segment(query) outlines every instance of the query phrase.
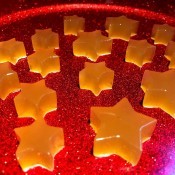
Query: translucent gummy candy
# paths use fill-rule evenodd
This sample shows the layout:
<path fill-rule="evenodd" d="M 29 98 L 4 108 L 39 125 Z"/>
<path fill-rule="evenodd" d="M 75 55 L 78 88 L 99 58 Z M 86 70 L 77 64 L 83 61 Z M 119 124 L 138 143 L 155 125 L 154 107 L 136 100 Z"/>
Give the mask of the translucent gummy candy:
<path fill-rule="evenodd" d="M 94 143 L 93 152 L 94 156 L 99 157 L 105 157 L 114 154 L 118 155 L 132 164 L 133 166 L 137 164 L 140 159 L 142 152 L 142 143 L 150 139 L 156 125 L 156 120 L 143 114 L 136 112 L 132 107 L 127 99 L 128 98 L 124 98 L 115 105 L 111 107 L 91 107 L 90 122 L 92 126 L 96 133 Z"/>
<path fill-rule="evenodd" d="M 84 31 L 85 23 L 85 19 L 83 17 L 79 17 L 76 15 L 72 15 L 74 16 L 65 16 L 64 19 L 64 34 L 67 35 L 73 35 L 77 36 L 78 32 L 80 32 Z"/>
<path fill-rule="evenodd" d="M 85 64 L 85 68 L 84 69 L 80 71 L 79 76 L 79 81 L 81 90 L 82 89 L 90 90 L 97 96 L 99 95 L 102 90 L 112 89 L 113 82 L 114 76 L 114 71 L 110 69 L 105 66 L 105 62 L 95 63 L 90 63 L 86 62 Z"/>
<path fill-rule="evenodd" d="M 106 55 L 110 54 L 112 49 L 112 41 L 111 39 L 107 37 L 102 35 L 101 32 L 101 31 L 96 30 L 98 31 L 88 32 L 80 32 L 78 35 L 78 39 L 73 42 L 73 52 L 75 56 L 84 56 L 91 60 L 95 62 L 98 58 L 99 56 Z"/>

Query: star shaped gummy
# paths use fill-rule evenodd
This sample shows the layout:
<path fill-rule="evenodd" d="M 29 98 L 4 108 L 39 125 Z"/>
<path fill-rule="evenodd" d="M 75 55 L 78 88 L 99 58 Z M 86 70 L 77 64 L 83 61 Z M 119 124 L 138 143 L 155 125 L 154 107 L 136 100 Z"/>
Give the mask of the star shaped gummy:
<path fill-rule="evenodd" d="M 146 63 L 151 62 L 155 54 L 156 48 L 156 46 L 152 45 L 147 42 L 147 40 L 130 40 L 126 51 L 125 61 L 128 62 L 134 63 L 135 64 L 140 67 L 144 65 Z"/>
<path fill-rule="evenodd" d="M 46 124 L 45 120 L 40 118 L 40 119 L 36 121 L 32 124 L 28 126 L 15 129 L 15 133 L 16 133 L 19 139 L 20 143 L 18 147 L 16 152 L 16 156 L 21 167 L 25 172 L 32 168 L 39 166 L 40 166 L 47 169 L 51 171 L 54 169 L 54 156 L 63 149 L 64 145 L 64 135 L 63 130 L 62 128 L 50 126 Z"/>
<path fill-rule="evenodd" d="M 95 63 L 90 63 L 86 62 L 85 64 L 85 68 L 79 72 L 79 80 L 80 88 L 82 89 L 91 90 L 94 94 L 94 95 L 98 96 L 102 90 L 112 89 L 113 82 L 114 76 L 114 71 L 110 69 L 105 66 L 105 62 Z"/>
<path fill-rule="evenodd" d="M 9 62 L 13 64 L 16 64 L 17 63 L 19 59 L 24 58 L 26 57 L 26 53 L 25 48 L 23 42 L 19 41 L 15 41 L 17 40 L 14 38 L 6 41 L 4 41 L 0 42 L 0 63 Z"/>
<path fill-rule="evenodd" d="M 33 72 L 39 73 L 44 77 L 45 77 L 50 73 L 60 72 L 60 62 L 59 58 L 54 52 L 52 49 L 42 49 L 37 51 L 31 55 L 27 56 L 29 57 L 27 58 L 30 69 Z"/>
<path fill-rule="evenodd" d="M 160 44 L 167 45 L 169 41 L 173 40 L 175 37 L 175 27 L 173 27 L 167 24 L 156 24 L 153 26 L 152 33 L 152 39 L 154 40 L 155 44 Z"/>
<path fill-rule="evenodd" d="M 9 93 L 16 92 L 20 90 L 20 86 L 18 76 L 16 72 L 11 69 L 10 63 L 6 62 L 4 63 L 0 63 L 0 97 L 3 101 L 9 94 Z"/>
<path fill-rule="evenodd" d="M 136 112 L 132 107 L 127 99 L 128 98 L 124 98 L 115 105 L 111 107 L 91 107 L 90 121 L 91 125 L 96 132 L 96 136 L 94 140 L 93 154 L 97 157 L 103 157 L 108 156 L 114 154 L 118 155 L 132 164 L 133 166 L 137 164 L 141 156 L 142 150 L 142 143 L 150 139 L 156 125 L 156 120 L 143 114 Z"/>
<path fill-rule="evenodd" d="M 170 41 L 167 46 L 165 53 L 165 57 L 170 61 L 169 68 L 172 69 L 170 68 L 175 68 L 175 42 L 174 41 Z"/>
<path fill-rule="evenodd" d="M 35 51 L 41 49 L 55 49 L 59 48 L 59 38 L 58 34 L 54 32 L 50 29 L 46 29 L 42 30 L 35 30 L 35 34 L 32 37 L 32 41 L 33 47 Z"/>
<path fill-rule="evenodd" d="M 36 117 L 40 117 L 43 118 L 47 113 L 56 109 L 57 109 L 57 96 L 55 91 L 47 87 L 46 88 L 45 81 L 43 80 L 40 81 L 35 83 L 28 84 L 30 83 L 21 83 L 21 91 L 14 99 L 15 106 L 19 117 L 32 117 L 36 119 Z"/>
<path fill-rule="evenodd" d="M 143 105 L 144 107 L 153 108 L 160 108 L 170 115 L 175 118 L 175 84 L 174 80 L 175 74 L 175 70 L 169 70 L 165 72 L 157 72 L 146 70 L 144 73 L 141 84 L 141 87 L 145 93 L 143 101 Z"/>
<path fill-rule="evenodd" d="M 78 39 L 73 42 L 73 52 L 75 56 L 84 56 L 91 60 L 95 62 L 98 58 L 99 56 L 106 55 L 110 54 L 112 49 L 112 41 L 111 39 L 107 37 L 102 35 L 101 32 L 102 31 L 97 30 L 96 31 L 90 32 L 80 32 L 78 35 Z"/>
<path fill-rule="evenodd" d="M 78 32 L 80 32 L 84 31 L 85 21 L 86 20 L 82 17 L 78 17 L 77 15 L 72 15 L 74 16 L 65 16 L 64 19 L 64 34 L 67 35 L 73 35 L 77 36 Z"/>
<path fill-rule="evenodd" d="M 130 37 L 136 35 L 137 33 L 138 28 L 139 24 L 139 22 L 135 20 L 131 19 L 126 18 L 128 17 L 122 16 L 118 16 L 120 17 L 108 17 L 106 18 L 106 22 L 105 24 L 106 30 L 109 34 L 109 37 L 113 39 L 121 39 L 127 41 L 129 41 Z"/>

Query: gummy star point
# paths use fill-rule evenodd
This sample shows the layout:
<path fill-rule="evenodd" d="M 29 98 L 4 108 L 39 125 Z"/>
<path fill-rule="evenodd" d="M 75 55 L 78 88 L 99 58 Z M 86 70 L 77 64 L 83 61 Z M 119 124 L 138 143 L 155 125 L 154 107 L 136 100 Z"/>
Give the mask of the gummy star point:
<path fill-rule="evenodd" d="M 18 137 L 20 142 L 16 152 L 16 156 L 21 167 L 25 172 L 32 168 L 37 167 L 35 166 L 40 166 L 47 169 L 51 171 L 54 169 L 54 156 L 64 148 L 64 135 L 63 130 L 62 128 L 50 126 L 45 123 L 44 119 L 42 119 L 36 121 L 32 124 L 28 126 L 15 129 L 15 133 L 16 133 Z"/>
<path fill-rule="evenodd" d="M 32 36 L 32 40 L 33 48 L 35 51 L 41 49 L 54 49 L 59 48 L 59 38 L 58 34 L 54 32 L 49 28 L 50 29 L 38 30 L 40 29 L 35 30 L 35 34 Z"/>
<path fill-rule="evenodd" d="M 9 62 L 13 64 L 16 64 L 17 63 L 19 59 L 24 58 L 26 57 L 26 53 L 25 48 L 23 42 L 19 41 L 15 41 L 17 40 L 14 38 L 6 41 L 4 41 L 0 42 L 0 63 Z"/>
<path fill-rule="evenodd" d="M 45 77 L 50 73 L 60 72 L 60 63 L 59 56 L 56 55 L 52 49 L 42 49 L 38 51 L 37 51 L 31 55 L 27 56 L 29 57 L 27 58 L 30 69 L 33 72 L 39 73 L 44 77 Z"/>
<path fill-rule="evenodd" d="M 4 63 L 0 63 L 0 98 L 4 100 L 10 93 L 19 91 L 20 90 L 20 86 L 18 76 L 16 72 L 11 69 L 10 63 L 6 62 Z"/>
<path fill-rule="evenodd" d="M 53 90 L 46 87 L 44 79 L 40 81 L 35 83 L 28 84 L 30 83 L 21 83 L 21 91 L 14 99 L 15 106 L 19 117 L 32 117 L 36 119 L 36 117 L 40 117 L 43 118 L 47 113 L 52 111 L 56 109 L 57 107 L 57 99 L 56 92 Z M 27 109 L 26 107 L 27 105 Z"/>
<path fill-rule="evenodd" d="M 140 67 L 144 65 L 146 63 L 147 63 L 151 62 L 155 54 L 156 48 L 156 46 L 152 45 L 147 42 L 147 40 L 130 40 L 126 51 L 125 61 L 128 62 L 134 63 L 135 64 Z"/>
<path fill-rule="evenodd" d="M 128 98 L 124 98 L 113 107 L 92 107 L 90 116 L 91 126 L 95 129 L 96 135 L 94 142 L 93 154 L 97 157 L 102 157 L 111 155 L 116 154 L 123 158 L 129 162 L 133 165 L 137 164 L 141 156 L 142 150 L 142 143 L 150 139 L 156 125 L 156 120 L 143 114 L 136 112 L 132 107 L 127 99 Z"/>
<path fill-rule="evenodd" d="M 175 107 L 174 109 L 175 103 L 175 85 L 174 80 L 175 74 L 175 70 L 169 70 L 165 72 L 157 72 L 146 70 L 144 73 L 141 84 L 141 87 L 145 93 L 143 101 L 143 105 L 144 107 L 153 108 L 160 108 L 164 111 L 170 115 L 175 118 Z"/>
<path fill-rule="evenodd" d="M 121 16 L 117 17 L 107 17 L 106 20 L 105 27 L 106 25 L 106 30 L 109 34 L 109 37 L 113 39 L 122 39 L 126 41 L 129 41 L 130 37 L 136 35 L 138 29 L 139 23 L 138 21 L 131 19 L 130 19 L 125 16 Z"/>
<path fill-rule="evenodd" d="M 175 27 L 173 27 L 167 24 L 156 24 L 153 26 L 152 33 L 152 39 L 154 40 L 155 44 L 162 44 L 166 46 L 167 45 L 169 41 L 173 40 L 175 36 Z"/>
<path fill-rule="evenodd" d="M 67 35 L 73 35 L 77 36 L 78 33 L 84 31 L 85 19 L 83 17 L 79 17 L 76 15 L 72 15 L 74 16 L 65 16 L 64 19 L 64 34 Z"/>
<path fill-rule="evenodd" d="M 97 30 L 96 31 L 90 32 L 80 32 L 78 36 L 79 36 L 78 39 L 73 42 L 73 52 L 75 56 L 84 56 L 91 60 L 95 62 L 98 58 L 99 56 L 106 55 L 110 54 L 112 49 L 112 39 L 111 39 L 107 37 L 102 35 L 101 32 L 102 31 Z"/>
<path fill-rule="evenodd" d="M 170 68 L 175 68 L 175 42 L 174 41 L 170 41 L 167 46 L 165 53 L 165 57 L 170 61 L 169 68 L 172 69 Z"/>
<path fill-rule="evenodd" d="M 79 80 L 80 88 L 82 89 L 91 90 L 94 94 L 94 95 L 98 96 L 102 90 L 112 89 L 113 82 L 114 76 L 114 71 L 110 69 L 105 66 L 105 62 L 95 63 L 90 63 L 86 62 L 85 64 L 85 68 L 84 69 L 80 71 L 79 76 Z"/>

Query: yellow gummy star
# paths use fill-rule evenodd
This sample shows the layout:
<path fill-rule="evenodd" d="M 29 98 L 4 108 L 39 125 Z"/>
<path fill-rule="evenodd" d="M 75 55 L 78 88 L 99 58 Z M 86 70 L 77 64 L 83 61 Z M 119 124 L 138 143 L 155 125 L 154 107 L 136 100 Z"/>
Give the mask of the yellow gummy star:
<path fill-rule="evenodd" d="M 102 90 L 112 89 L 113 82 L 114 76 L 114 71 L 110 69 L 105 66 L 105 62 L 95 63 L 90 63 L 86 62 L 85 64 L 85 68 L 84 69 L 80 71 L 79 76 L 79 80 L 80 88 L 82 89 L 91 90 L 94 94 L 94 95 L 98 96 Z"/>
<path fill-rule="evenodd" d="M 167 24 L 156 24 L 153 26 L 152 33 L 152 39 L 154 40 L 155 44 L 160 44 L 167 45 L 169 41 L 173 40 L 175 36 L 175 27 L 173 27 Z"/>
<path fill-rule="evenodd" d="M 40 119 L 36 121 L 32 124 L 29 126 L 18 128 L 15 129 L 15 133 L 16 133 L 19 139 L 20 143 L 17 149 L 16 154 L 17 159 L 23 171 L 28 171 L 28 170 L 37 166 L 40 166 L 47 169 L 51 171 L 54 169 L 54 156 L 63 149 L 64 145 L 64 136 L 63 129 L 61 128 L 50 126 L 45 123 L 44 119 Z"/>
<path fill-rule="evenodd" d="M 4 100 L 9 94 L 9 93 L 16 92 L 20 90 L 20 86 L 18 76 L 16 72 L 11 69 L 10 63 L 6 62 L 4 63 L 0 63 L 0 98 Z"/>
<path fill-rule="evenodd" d="M 85 23 L 85 19 L 83 17 L 79 17 L 76 15 L 72 15 L 74 16 L 65 16 L 64 19 L 64 34 L 67 35 L 73 35 L 77 36 L 78 32 L 80 32 L 84 31 Z"/>
<path fill-rule="evenodd" d="M 35 51 L 41 49 L 54 49 L 59 48 L 59 38 L 58 34 L 54 32 L 50 29 L 46 29 L 42 30 L 35 30 L 35 34 L 32 37 L 32 41 L 33 47 Z"/>
<path fill-rule="evenodd" d="M 60 72 L 60 62 L 59 58 L 54 52 L 52 49 L 42 49 L 38 51 L 31 55 L 27 58 L 30 69 L 33 72 L 39 73 L 44 77 L 45 77 L 50 73 Z"/>
<path fill-rule="evenodd" d="M 175 84 L 174 80 L 175 74 L 175 70 L 171 70 L 164 72 L 157 72 L 146 70 L 144 73 L 142 80 L 141 85 L 142 88 L 145 93 L 144 97 L 143 104 L 144 107 L 153 108 L 160 108 L 170 115 L 175 118 Z"/>
<path fill-rule="evenodd" d="M 128 62 L 134 63 L 135 64 L 140 67 L 144 65 L 146 63 L 151 62 L 155 54 L 156 48 L 156 46 L 152 45 L 147 42 L 147 40 L 130 40 L 126 51 L 125 61 Z"/>
<path fill-rule="evenodd" d="M 4 41 L 0 42 L 0 63 L 9 62 L 13 64 L 16 64 L 17 63 L 19 59 L 24 58 L 26 57 L 26 53 L 25 48 L 23 42 L 18 41 L 17 42 L 15 38 L 11 39 L 7 41 Z"/>
<path fill-rule="evenodd" d="M 78 35 L 78 39 L 73 42 L 73 52 L 75 56 L 84 56 L 91 60 L 95 62 L 98 58 L 99 56 L 106 55 L 111 53 L 112 45 L 112 41 L 111 39 L 107 37 L 102 35 L 101 32 L 102 31 L 97 30 L 96 31 L 90 32 L 80 32 Z"/>
<path fill-rule="evenodd" d="M 130 37 L 136 35 L 137 33 L 138 28 L 139 24 L 139 22 L 135 20 L 129 19 L 127 17 L 123 16 L 118 16 L 120 17 L 108 17 L 106 18 L 106 22 L 105 24 L 106 30 L 109 34 L 109 37 L 113 39 L 121 39 L 127 41 L 129 41 Z"/>
<path fill-rule="evenodd" d="M 44 79 L 40 81 L 35 83 L 28 84 L 30 83 L 22 83 L 21 86 L 21 91 L 14 99 L 15 106 L 19 117 L 31 117 L 42 116 L 42 117 L 49 112 L 55 110 L 57 107 L 57 99 L 56 92 L 53 90 L 46 87 Z"/>
<path fill-rule="evenodd" d="M 172 69 L 170 68 L 175 68 L 175 42 L 174 41 L 170 41 L 167 46 L 165 53 L 165 57 L 170 61 L 169 68 Z"/>
<path fill-rule="evenodd" d="M 147 116 L 137 112 L 134 110 L 127 99 L 127 98 L 122 99 L 122 100 L 112 107 L 92 107 L 90 117 L 91 125 L 96 132 L 96 136 L 94 140 L 93 154 L 98 157 L 103 157 L 111 155 L 116 154 L 123 158 L 129 162 L 133 165 L 137 164 L 141 156 L 142 150 L 142 143 L 150 139 L 156 125 L 156 119 Z"/>

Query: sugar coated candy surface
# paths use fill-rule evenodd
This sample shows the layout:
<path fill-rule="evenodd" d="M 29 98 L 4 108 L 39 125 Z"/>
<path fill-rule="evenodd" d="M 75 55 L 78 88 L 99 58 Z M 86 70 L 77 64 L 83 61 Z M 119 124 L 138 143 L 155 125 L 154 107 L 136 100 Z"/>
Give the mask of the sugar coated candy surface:
<path fill-rule="evenodd" d="M 1 41 L 0 44 L 0 63 L 9 62 L 13 64 L 16 64 L 17 63 L 19 59 L 27 57 L 26 56 L 26 52 L 23 42 L 19 41 L 15 41 L 17 40 L 14 38 L 6 41 Z"/>
<path fill-rule="evenodd" d="M 167 46 L 165 53 L 165 57 L 170 61 L 169 67 L 170 69 L 173 68 L 174 70 L 175 66 L 175 42 L 174 41 L 170 41 Z"/>
<path fill-rule="evenodd" d="M 50 48 L 55 49 L 59 48 L 59 38 L 58 34 L 54 32 L 50 29 L 44 29 L 42 30 L 35 30 L 35 34 L 33 35 L 31 39 L 32 39 L 33 48 L 35 51 L 41 49 L 48 49 Z"/>
<path fill-rule="evenodd" d="M 96 31 L 90 32 L 80 32 L 78 35 L 78 39 L 73 42 L 73 52 L 75 56 L 82 56 L 86 57 L 92 61 L 94 61 L 95 62 L 98 58 L 99 56 L 106 55 L 110 54 L 112 49 L 112 39 L 109 38 L 101 34 L 101 31 L 97 30 Z"/>
<path fill-rule="evenodd" d="M 16 110 L 18 114 L 19 117 L 32 117 L 36 119 L 35 117 L 39 117 L 43 118 L 45 115 L 47 113 L 56 109 L 57 107 L 57 99 L 56 92 L 53 90 L 46 87 L 44 79 L 35 83 L 30 83 L 32 84 L 26 83 L 21 83 L 21 91 L 14 99 Z M 27 109 L 26 107 L 27 105 Z"/>
<path fill-rule="evenodd" d="M 18 76 L 16 72 L 11 69 L 10 63 L 6 62 L 4 63 L 0 63 L 0 98 L 4 100 L 10 93 L 19 91 L 20 90 L 20 86 Z"/>
<path fill-rule="evenodd" d="M 114 71 L 110 69 L 105 66 L 105 62 L 95 63 L 90 63 L 86 62 L 85 64 L 85 68 L 84 69 L 80 71 L 79 76 L 79 80 L 80 88 L 82 89 L 91 90 L 94 95 L 98 96 L 102 90 L 112 89 L 113 82 L 114 76 Z"/>
<path fill-rule="evenodd" d="M 72 15 L 74 16 L 65 16 L 64 19 L 64 34 L 67 35 L 73 35 L 77 36 L 78 32 L 80 32 L 84 31 L 85 23 L 85 19 L 83 17 L 79 17 L 76 15 Z"/>
<path fill-rule="evenodd" d="M 127 98 L 124 98 L 115 105 L 111 107 L 91 107 L 90 122 L 91 125 L 95 131 L 96 135 L 94 141 L 93 154 L 97 157 L 103 157 L 111 155 L 116 154 L 132 164 L 133 166 L 137 164 L 141 156 L 142 152 L 142 143 L 150 139 L 156 125 L 156 119 L 152 118 L 140 113 L 136 112 L 132 107 Z"/>
<path fill-rule="evenodd" d="M 147 42 L 147 40 L 130 40 L 126 51 L 125 61 L 128 62 L 134 63 L 135 64 L 140 67 L 141 67 L 146 63 L 151 62 L 155 54 L 156 46 L 152 45 Z"/>
<path fill-rule="evenodd" d="M 174 39 L 175 39 L 175 27 L 173 27 L 167 24 L 156 24 L 153 26 L 152 33 L 152 39 L 153 39 L 155 44 L 160 44 L 167 45 L 168 43 L 169 42 Z"/>
<path fill-rule="evenodd" d="M 27 58 L 30 69 L 30 71 L 34 72 L 39 73 L 44 77 L 45 77 L 50 73 L 60 72 L 60 61 L 59 56 L 58 56 L 54 53 L 53 49 L 40 49 L 31 55 L 27 56 L 29 57 Z"/>
<path fill-rule="evenodd" d="M 118 17 L 107 17 L 106 20 L 105 26 L 110 38 L 115 39 L 121 39 L 127 41 L 129 41 L 130 37 L 136 35 L 138 29 L 139 23 L 140 22 L 132 19 L 130 19 L 124 16 L 120 16 Z"/>
<path fill-rule="evenodd" d="M 143 101 L 143 105 L 144 107 L 153 108 L 160 108 L 164 111 L 170 115 L 175 118 L 175 107 L 174 109 L 175 103 L 175 83 L 174 79 L 175 75 L 175 70 L 169 70 L 165 72 L 157 72 L 146 70 L 144 73 L 142 80 L 141 85 L 142 88 L 145 93 Z"/>
<path fill-rule="evenodd" d="M 64 145 L 64 136 L 63 129 L 58 127 L 55 127 L 47 125 L 44 119 L 39 118 L 39 120 L 35 121 L 35 122 L 28 126 L 17 128 L 15 129 L 15 133 L 17 134 L 19 141 L 20 142 L 16 152 L 16 156 L 19 163 L 23 171 L 27 171 L 32 168 L 39 166 L 40 166 L 47 169 L 51 171 L 53 171 L 54 167 L 54 156 L 63 149 Z"/>

